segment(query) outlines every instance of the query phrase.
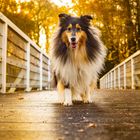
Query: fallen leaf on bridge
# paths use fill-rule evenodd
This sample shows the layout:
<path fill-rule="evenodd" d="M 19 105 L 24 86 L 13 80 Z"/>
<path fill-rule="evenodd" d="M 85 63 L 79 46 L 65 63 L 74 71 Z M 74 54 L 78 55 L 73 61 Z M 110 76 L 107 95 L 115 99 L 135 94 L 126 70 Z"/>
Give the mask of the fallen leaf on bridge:
<path fill-rule="evenodd" d="M 80 130 L 76 130 L 79 132 L 84 132 L 84 129 L 78 129 Z"/>
<path fill-rule="evenodd" d="M 87 126 L 87 128 L 93 127 L 94 128 L 98 127 L 97 126 L 97 124 L 93 123 L 89 123 Z"/>
<path fill-rule="evenodd" d="M 17 99 L 22 100 L 25 98 L 21 97 Z"/>

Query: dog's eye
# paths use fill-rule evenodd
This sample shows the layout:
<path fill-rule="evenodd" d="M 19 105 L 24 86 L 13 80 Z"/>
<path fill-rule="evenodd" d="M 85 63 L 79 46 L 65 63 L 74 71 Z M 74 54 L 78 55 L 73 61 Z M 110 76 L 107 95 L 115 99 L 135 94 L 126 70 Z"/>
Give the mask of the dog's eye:
<path fill-rule="evenodd" d="M 76 28 L 78 32 L 79 30 L 80 32 L 81 28 Z"/>
<path fill-rule="evenodd" d="M 68 31 L 72 31 L 71 30 L 70 26 L 69 28 L 67 28 Z"/>

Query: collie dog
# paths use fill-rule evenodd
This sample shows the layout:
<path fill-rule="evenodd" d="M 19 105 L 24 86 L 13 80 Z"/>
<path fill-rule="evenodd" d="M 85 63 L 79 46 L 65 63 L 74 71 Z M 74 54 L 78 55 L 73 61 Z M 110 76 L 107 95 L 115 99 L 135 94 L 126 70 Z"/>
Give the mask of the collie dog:
<path fill-rule="evenodd" d="M 80 17 L 75 17 L 65 14 L 59 14 L 59 20 L 60 20 L 58 29 L 54 35 L 52 42 L 51 49 L 51 55 L 52 69 L 54 74 L 55 74 L 57 81 L 57 87 L 59 95 L 60 101 L 62 103 L 65 105 L 72 105 L 72 100 L 74 100 L 77 95 L 82 99 L 84 103 L 88 103 L 92 102 L 91 97 L 91 93 L 95 86 L 97 81 L 98 75 L 101 71 L 103 67 L 104 61 L 104 59 L 106 55 L 106 49 L 100 38 L 100 34 L 99 30 L 94 27 L 91 26 L 90 22 L 93 18 L 89 15 L 84 15 Z"/>

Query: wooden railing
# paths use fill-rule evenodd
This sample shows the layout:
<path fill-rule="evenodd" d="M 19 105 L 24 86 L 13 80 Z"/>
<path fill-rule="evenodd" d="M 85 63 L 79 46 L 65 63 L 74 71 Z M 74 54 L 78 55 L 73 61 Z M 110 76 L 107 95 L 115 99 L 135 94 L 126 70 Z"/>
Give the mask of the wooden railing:
<path fill-rule="evenodd" d="M 14 92 L 17 90 L 23 90 L 30 91 L 34 89 L 35 90 L 40 90 L 45 89 L 49 87 L 50 77 L 50 61 L 45 53 L 25 34 L 14 24 L 7 18 L 1 13 L 0 14 L 0 92 L 3 93 L 10 92 Z"/>
<path fill-rule="evenodd" d="M 100 79 L 100 88 L 111 89 L 109 88 L 114 89 L 140 89 L 140 50 L 138 51 L 121 63 L 111 70 Z"/>

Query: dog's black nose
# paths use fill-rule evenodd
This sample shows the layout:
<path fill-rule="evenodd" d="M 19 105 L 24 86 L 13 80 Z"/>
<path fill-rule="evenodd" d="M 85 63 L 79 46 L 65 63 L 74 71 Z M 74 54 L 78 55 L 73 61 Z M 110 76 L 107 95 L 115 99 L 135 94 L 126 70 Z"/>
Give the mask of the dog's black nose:
<path fill-rule="evenodd" d="M 73 36 L 71 39 L 72 42 L 75 42 L 76 40 L 75 36 L 74 38 Z"/>

